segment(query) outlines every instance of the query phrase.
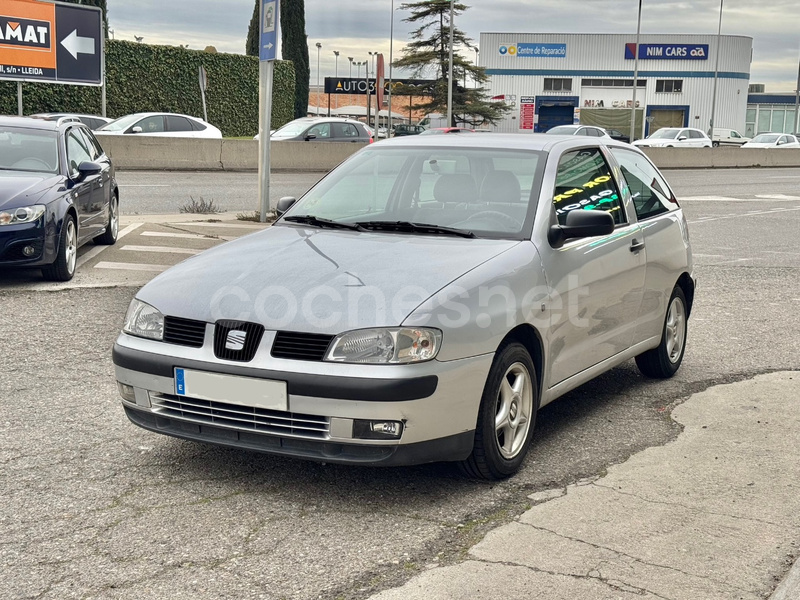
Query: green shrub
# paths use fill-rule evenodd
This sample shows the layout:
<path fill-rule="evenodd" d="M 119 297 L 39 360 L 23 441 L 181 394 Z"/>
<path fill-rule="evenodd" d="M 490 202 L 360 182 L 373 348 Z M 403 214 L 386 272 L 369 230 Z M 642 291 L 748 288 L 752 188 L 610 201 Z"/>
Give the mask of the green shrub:
<path fill-rule="evenodd" d="M 107 93 L 107 117 L 114 118 L 137 112 L 160 111 L 181 113 L 203 118 L 203 113 L 198 78 L 198 67 L 204 65 L 208 76 L 206 98 L 209 122 L 221 129 L 225 137 L 254 136 L 258 129 L 258 58 L 234 54 L 210 53 L 173 47 L 109 40 L 106 44 Z M 23 109 L 26 114 L 49 112 L 101 113 L 101 92 L 100 87 L 23 83 Z M 294 119 L 294 70 L 291 62 L 275 61 L 274 75 L 272 129 Z M 0 82 L 0 114 L 17 114 L 16 82 Z"/>

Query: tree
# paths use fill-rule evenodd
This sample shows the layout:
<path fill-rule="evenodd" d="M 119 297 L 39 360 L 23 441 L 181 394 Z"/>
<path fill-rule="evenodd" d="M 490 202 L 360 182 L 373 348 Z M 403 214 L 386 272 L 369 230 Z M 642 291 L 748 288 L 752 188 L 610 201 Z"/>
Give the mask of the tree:
<path fill-rule="evenodd" d="M 281 0 L 280 7 L 280 17 L 282 52 L 283 59 L 291 61 L 294 65 L 295 73 L 295 118 L 306 117 L 308 110 L 310 76 L 309 57 L 307 37 L 305 29 L 305 17 L 304 0 Z"/>
<path fill-rule="evenodd" d="M 246 47 L 245 54 L 251 56 L 259 56 L 259 40 L 260 30 L 259 25 L 261 0 L 256 0 L 253 14 L 249 26 L 246 42 Z"/>
<path fill-rule="evenodd" d="M 412 40 L 403 50 L 403 56 L 394 62 L 394 67 L 410 71 L 415 77 L 428 78 L 436 80 L 428 100 L 415 105 L 413 109 L 420 109 L 429 112 L 447 113 L 450 30 L 450 0 L 419 0 L 402 4 L 401 9 L 413 13 L 405 21 L 419 26 L 410 34 Z M 491 101 L 482 85 L 489 80 L 484 69 L 463 58 L 459 53 L 459 49 L 471 50 L 475 47 L 472 40 L 454 26 L 453 79 L 450 83 L 453 90 L 453 118 L 451 126 L 456 126 L 456 117 L 474 127 L 498 122 L 511 109 L 506 104 Z M 453 12 L 458 16 L 469 7 L 456 1 Z M 465 82 L 469 78 L 479 86 L 471 89 L 457 82 Z"/>

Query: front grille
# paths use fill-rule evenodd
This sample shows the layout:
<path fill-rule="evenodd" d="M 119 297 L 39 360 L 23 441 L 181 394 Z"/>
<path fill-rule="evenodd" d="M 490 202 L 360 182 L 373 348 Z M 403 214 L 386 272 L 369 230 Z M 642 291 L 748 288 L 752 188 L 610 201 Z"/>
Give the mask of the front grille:
<path fill-rule="evenodd" d="M 329 335 L 305 333 L 278 331 L 272 347 L 271 355 L 276 358 L 313 361 L 323 361 L 328 349 L 335 336 Z"/>
<path fill-rule="evenodd" d="M 264 332 L 264 328 L 262 324 L 231 320 L 221 320 L 216 322 L 214 344 L 215 357 L 225 360 L 247 362 L 253 359 Z"/>
<path fill-rule="evenodd" d="M 198 348 L 203 346 L 206 326 L 205 322 L 193 320 L 170 316 L 164 316 L 164 333 L 163 340 L 169 343 Z"/>
<path fill-rule="evenodd" d="M 254 432 L 309 439 L 327 439 L 330 428 L 330 418 L 314 415 L 307 415 L 231 404 L 166 394 L 156 394 L 151 392 L 150 396 L 153 407 L 157 414 L 181 419 L 201 424 L 211 424 L 221 427 Z"/>

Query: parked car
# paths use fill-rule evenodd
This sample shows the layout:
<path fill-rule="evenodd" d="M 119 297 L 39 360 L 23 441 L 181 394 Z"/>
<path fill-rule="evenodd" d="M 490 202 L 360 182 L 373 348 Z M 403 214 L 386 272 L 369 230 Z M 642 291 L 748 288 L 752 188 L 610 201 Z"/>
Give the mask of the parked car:
<path fill-rule="evenodd" d="M 473 476 L 490 479 L 506 477 L 518 470 L 532 441 L 538 408 L 631 358 L 647 377 L 670 378 L 682 363 L 695 287 L 687 223 L 673 192 L 652 162 L 635 147 L 606 138 L 500 135 L 406 136 L 365 147 L 345 161 L 298 200 L 283 197 L 278 204 L 279 219 L 268 229 L 211 249 L 166 271 L 135 294 L 112 352 L 124 411 L 133 423 L 151 431 L 192 440 L 333 463 L 392 465 L 456 460 Z M 191 298 L 175 292 L 191 288 Z"/>
<path fill-rule="evenodd" d="M 292 121 L 277 129 L 270 137 L 272 142 L 294 141 L 341 142 L 348 142 L 368 144 L 375 140 L 370 128 L 360 122 L 352 119 L 333 117 L 304 117 Z"/>
<path fill-rule="evenodd" d="M 91 240 L 99 244 L 115 244 L 118 235 L 119 195 L 113 164 L 87 126 L 70 118 L 53 121 L 19 117 L 0 117 L 0 264 L 2 269 L 14 267 L 40 267 L 46 279 L 65 282 L 73 277 L 76 269 L 78 247 Z"/>
<path fill-rule="evenodd" d="M 764 133 L 755 136 L 752 140 L 742 145 L 741 148 L 798 148 L 800 145 L 796 136 L 790 134 L 772 133 Z"/>
<path fill-rule="evenodd" d="M 473 130 L 471 129 L 459 127 L 438 127 L 436 128 L 431 128 L 423 130 L 419 135 L 433 135 L 446 134 L 469 133 L 473 133 Z"/>
<path fill-rule="evenodd" d="M 735 130 L 726 128 L 714 128 L 713 130 L 712 147 L 725 146 L 740 146 L 749 141 L 750 141 L 750 138 L 744 136 Z"/>
<path fill-rule="evenodd" d="M 104 125 L 112 121 L 112 119 L 96 115 L 91 115 L 71 113 L 37 113 L 39 114 L 30 115 L 35 118 L 39 118 L 47 120 L 56 120 L 66 117 L 72 117 L 76 118 L 81 122 L 88 126 L 90 129 L 95 130 Z"/>
<path fill-rule="evenodd" d="M 598 137 L 610 137 L 606 130 L 599 127 L 584 125 L 561 125 L 550 129 L 545 133 L 552 135 L 572 135 Z"/>
<path fill-rule="evenodd" d="M 606 133 L 613 139 L 623 142 L 628 143 L 630 142 L 630 137 L 622 133 L 621 131 L 614 129 L 605 128 Z"/>
<path fill-rule="evenodd" d="M 423 132 L 425 129 L 421 125 L 404 124 L 401 123 L 393 126 L 393 137 L 404 136 L 417 135 Z"/>
<path fill-rule="evenodd" d="M 635 140 L 632 145 L 640 147 L 712 147 L 712 142 L 705 132 L 701 130 L 693 128 L 661 128 L 646 138 L 641 140 Z"/>
<path fill-rule="evenodd" d="M 161 137 L 203 138 L 222 139 L 222 132 L 212 125 L 200 119 L 186 115 L 170 113 L 135 113 L 115 120 L 101 127 L 95 133 L 99 135 L 116 135 L 131 134 Z"/>

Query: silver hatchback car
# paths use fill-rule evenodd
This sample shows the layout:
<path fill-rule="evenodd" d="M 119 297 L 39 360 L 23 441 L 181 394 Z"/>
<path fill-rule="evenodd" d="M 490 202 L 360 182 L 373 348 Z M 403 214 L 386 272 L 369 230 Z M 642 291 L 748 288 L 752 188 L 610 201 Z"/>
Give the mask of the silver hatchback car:
<path fill-rule="evenodd" d="M 186 439 L 327 462 L 369 465 L 405 465 L 436 461 L 458 461 L 469 475 L 489 479 L 505 478 L 518 470 L 532 441 L 538 408 L 633 357 L 646 377 L 672 377 L 682 362 L 695 287 L 687 222 L 666 180 L 640 150 L 607 138 L 488 134 L 479 136 L 418 136 L 398 138 L 361 149 L 299 199 L 285 198 L 278 204 L 281 216 L 271 228 L 212 249 L 159 275 L 135 295 L 112 353 L 125 413 L 133 423 L 149 430 Z"/>

